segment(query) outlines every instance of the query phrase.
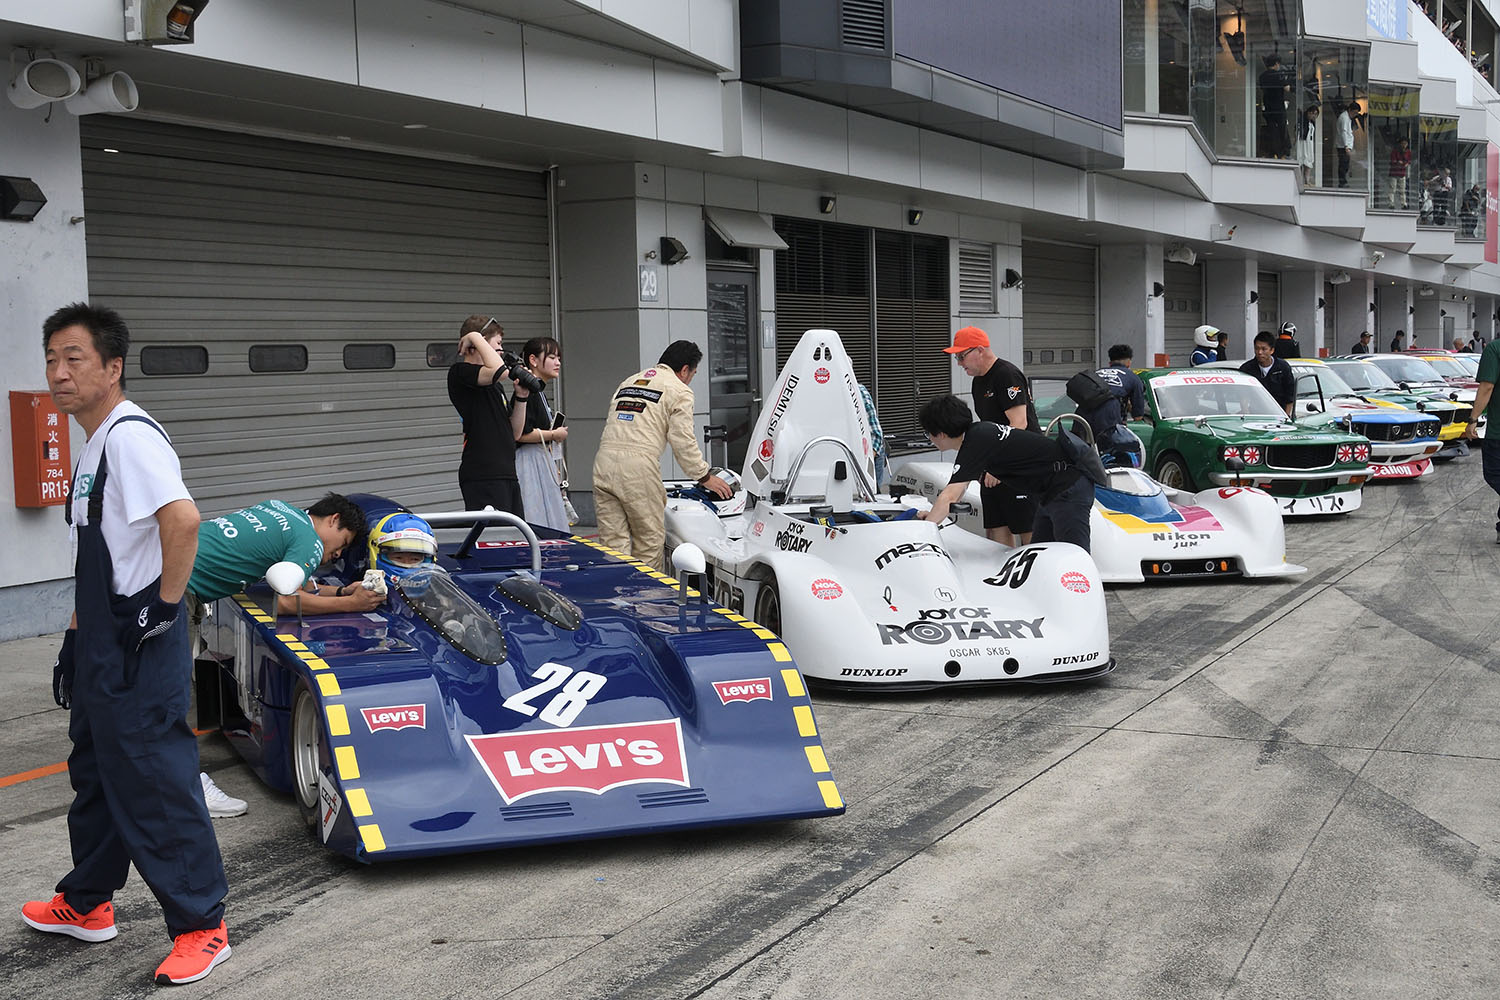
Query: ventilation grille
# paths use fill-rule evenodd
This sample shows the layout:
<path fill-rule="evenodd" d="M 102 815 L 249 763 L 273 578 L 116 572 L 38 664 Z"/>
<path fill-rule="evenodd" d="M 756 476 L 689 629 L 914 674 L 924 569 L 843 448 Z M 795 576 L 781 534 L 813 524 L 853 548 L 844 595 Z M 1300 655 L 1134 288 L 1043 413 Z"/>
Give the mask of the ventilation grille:
<path fill-rule="evenodd" d="M 993 245 L 960 244 L 958 251 L 960 313 L 991 314 L 995 312 L 995 262 Z"/>
<path fill-rule="evenodd" d="M 499 810 L 502 820 L 509 822 L 542 819 L 558 819 L 573 816 L 573 811 L 568 801 L 504 807 Z"/>
<path fill-rule="evenodd" d="M 844 46 L 880 50 L 886 50 L 886 9 L 884 0 L 843 0 L 841 7 L 841 41 Z"/>
<path fill-rule="evenodd" d="M 677 806 L 703 804 L 709 801 L 707 794 L 702 788 L 688 788 L 669 791 L 638 793 L 638 802 L 643 809 L 652 809 Z"/>

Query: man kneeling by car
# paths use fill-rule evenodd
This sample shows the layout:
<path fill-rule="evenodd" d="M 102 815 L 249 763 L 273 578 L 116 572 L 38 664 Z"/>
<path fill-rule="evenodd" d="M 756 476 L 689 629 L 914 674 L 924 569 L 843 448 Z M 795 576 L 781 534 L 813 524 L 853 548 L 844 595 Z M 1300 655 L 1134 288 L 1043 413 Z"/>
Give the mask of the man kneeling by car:
<path fill-rule="evenodd" d="M 941 451 L 958 450 L 956 469 L 949 483 L 935 498 L 931 509 L 921 517 L 938 524 L 947 518 L 950 506 L 963 497 L 969 482 L 982 478 L 985 486 L 1040 498 L 1032 542 L 1060 541 L 1073 543 L 1088 551 L 1090 544 L 1090 514 L 1094 498 L 1093 483 L 1066 457 L 1059 443 L 1044 434 L 988 422 L 975 422 L 968 406 L 952 394 L 929 400 L 919 411 L 919 422 L 933 445 Z"/>

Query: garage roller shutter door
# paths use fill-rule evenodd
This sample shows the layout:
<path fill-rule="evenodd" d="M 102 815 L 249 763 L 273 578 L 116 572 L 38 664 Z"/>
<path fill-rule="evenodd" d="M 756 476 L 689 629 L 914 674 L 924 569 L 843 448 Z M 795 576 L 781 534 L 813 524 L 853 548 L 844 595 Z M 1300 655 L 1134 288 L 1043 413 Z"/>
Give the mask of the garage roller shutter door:
<path fill-rule="evenodd" d="M 1070 374 L 1083 368 L 1097 366 L 1096 248 L 1029 240 L 1022 243 L 1023 305 L 1023 367 L 1028 375 Z"/>
<path fill-rule="evenodd" d="M 551 332 L 548 220 L 545 175 L 381 154 L 100 116 L 81 123 L 91 299 L 120 310 L 133 332 L 127 393 L 165 424 L 182 459 L 187 483 L 204 513 L 223 512 L 271 495 L 306 504 L 328 489 L 378 491 L 416 508 L 455 504 L 462 430 L 446 395 L 446 368 L 427 365 L 427 344 L 456 345 L 458 324 L 472 312 L 493 313 L 505 327 L 507 347 Z M 143 375 L 140 348 L 184 347 L 205 346 L 209 367 L 203 375 Z M 265 345 L 307 355 L 304 371 L 251 372 L 250 349 Z M 395 357 L 393 368 L 346 370 L 346 345 L 382 345 L 371 352 Z"/>
<path fill-rule="evenodd" d="M 1195 328 L 1204 323 L 1202 303 L 1203 299 L 1201 266 L 1168 262 L 1164 266 L 1163 293 L 1165 349 L 1172 365 L 1189 365 L 1194 348 L 1193 336 Z M 1140 357 L 1141 349 L 1137 348 L 1137 365 L 1153 364 L 1154 358 Z"/>

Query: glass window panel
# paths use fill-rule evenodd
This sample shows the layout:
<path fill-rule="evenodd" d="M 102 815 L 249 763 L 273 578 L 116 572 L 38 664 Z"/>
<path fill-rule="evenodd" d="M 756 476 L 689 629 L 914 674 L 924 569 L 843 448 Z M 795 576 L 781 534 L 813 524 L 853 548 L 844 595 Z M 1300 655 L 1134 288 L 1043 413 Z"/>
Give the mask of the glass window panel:
<path fill-rule="evenodd" d="M 198 345 L 158 345 L 143 347 L 140 352 L 140 362 L 142 373 L 148 376 L 177 375 L 197 375 L 206 373 L 208 366 L 208 353 L 205 347 Z"/>
<path fill-rule="evenodd" d="M 1370 208 L 1377 211 L 1416 212 L 1420 209 L 1420 163 L 1418 137 L 1419 107 L 1419 89 L 1372 85 L 1366 105 L 1369 161 L 1373 184 Z"/>
<path fill-rule="evenodd" d="M 343 349 L 343 365 L 346 370 L 372 370 L 391 369 L 395 367 L 395 348 L 393 344 L 370 343 L 346 344 Z"/>
<path fill-rule="evenodd" d="M 1368 134 L 1364 126 L 1365 102 L 1369 89 L 1368 76 L 1369 46 L 1308 39 L 1303 41 L 1303 119 L 1308 120 L 1307 110 L 1315 106 L 1320 110 L 1313 118 L 1312 149 L 1299 146 L 1299 160 L 1303 161 L 1304 185 L 1369 192 Z"/>
<path fill-rule="evenodd" d="M 431 368 L 447 368 L 457 361 L 458 357 L 457 341 L 427 343 L 425 353 L 427 366 Z"/>
<path fill-rule="evenodd" d="M 307 347 L 300 345 L 271 344 L 273 345 L 255 345 L 249 348 L 249 364 L 251 371 L 256 373 L 297 372 L 307 370 Z"/>
<path fill-rule="evenodd" d="M 1124 93 L 1127 110 L 1148 114 L 1185 115 L 1189 114 L 1190 58 L 1189 0 L 1124 0 Z"/>
<path fill-rule="evenodd" d="M 1420 119 L 1420 173 L 1413 176 L 1420 182 L 1419 224 L 1454 229 L 1457 224 L 1456 205 L 1459 150 L 1457 119 L 1423 115 Z"/>
<path fill-rule="evenodd" d="M 1462 142 L 1460 166 L 1455 190 L 1459 192 L 1457 238 L 1484 240 L 1487 236 L 1486 194 L 1487 190 L 1487 142 Z"/>
<path fill-rule="evenodd" d="M 1214 149 L 1222 156 L 1253 156 L 1283 159 L 1293 158 L 1292 130 L 1301 106 L 1297 85 L 1298 49 L 1296 6 L 1271 0 L 1218 0 L 1215 41 L 1214 108 Z"/>

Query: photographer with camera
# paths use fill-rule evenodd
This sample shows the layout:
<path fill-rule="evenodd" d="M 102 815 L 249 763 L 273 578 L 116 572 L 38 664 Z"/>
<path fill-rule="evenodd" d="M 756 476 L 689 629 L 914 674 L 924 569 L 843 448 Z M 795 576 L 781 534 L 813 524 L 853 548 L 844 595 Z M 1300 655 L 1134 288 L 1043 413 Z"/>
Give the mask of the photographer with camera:
<path fill-rule="evenodd" d="M 515 382 L 513 402 L 525 403 L 532 392 L 539 392 L 543 385 L 512 352 L 502 352 L 503 327 L 492 317 L 473 315 L 464 320 L 460 327 L 459 359 L 450 366 L 447 379 L 448 397 L 461 417 L 464 439 L 458 480 L 466 509 L 482 510 L 486 505 L 524 517 L 524 508 L 516 467 L 516 439 L 523 434 L 527 406 L 507 403 L 499 378 L 504 377 Z"/>

